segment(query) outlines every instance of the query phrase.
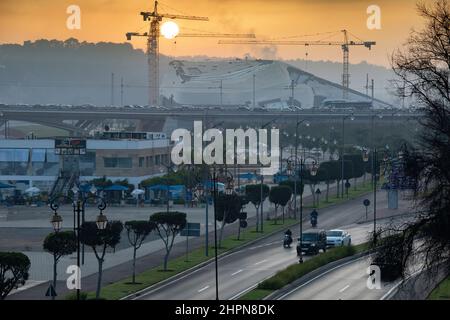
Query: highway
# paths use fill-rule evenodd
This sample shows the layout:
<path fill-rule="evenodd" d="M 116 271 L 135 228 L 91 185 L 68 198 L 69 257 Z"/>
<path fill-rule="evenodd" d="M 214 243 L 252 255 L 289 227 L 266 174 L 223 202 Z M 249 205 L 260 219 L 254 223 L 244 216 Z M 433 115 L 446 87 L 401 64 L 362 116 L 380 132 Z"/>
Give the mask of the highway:
<path fill-rule="evenodd" d="M 292 264 L 298 263 L 295 247 L 295 242 L 291 249 L 284 249 L 282 245 L 283 233 L 280 232 L 240 250 L 219 259 L 219 298 L 223 300 L 235 299 L 256 286 L 260 282 Z M 141 291 L 135 299 L 154 300 L 200 300 L 215 299 L 215 270 L 213 262 L 201 268 L 160 286 Z M 372 229 L 372 223 L 356 224 L 360 219 L 363 212 L 362 201 L 364 197 L 330 208 L 319 211 L 319 228 L 328 229 L 348 226 L 344 228 L 352 233 L 352 242 L 356 244 L 365 242 L 368 234 Z M 377 203 L 379 209 L 386 207 L 386 197 L 384 192 L 380 192 Z M 400 201 L 400 209 L 395 212 L 399 214 L 406 211 L 408 207 L 406 202 Z M 298 226 L 292 229 L 294 239 L 298 237 Z M 304 222 L 304 231 L 308 230 L 309 222 Z M 309 212 L 305 212 L 305 216 L 309 216 Z"/>
<path fill-rule="evenodd" d="M 383 298 L 396 283 L 382 283 L 380 289 L 368 289 L 367 284 L 368 275 L 366 271 L 371 262 L 367 256 L 363 258 L 353 261 L 338 267 L 312 280 L 280 297 L 279 300 L 379 300 Z"/>

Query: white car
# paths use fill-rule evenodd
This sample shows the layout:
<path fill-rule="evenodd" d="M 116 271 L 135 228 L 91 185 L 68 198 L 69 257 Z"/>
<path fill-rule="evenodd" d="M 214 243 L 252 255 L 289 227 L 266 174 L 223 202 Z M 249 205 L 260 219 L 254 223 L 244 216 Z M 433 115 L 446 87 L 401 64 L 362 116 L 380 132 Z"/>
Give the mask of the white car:
<path fill-rule="evenodd" d="M 343 230 L 339 230 L 335 229 L 336 230 L 330 230 L 326 232 L 327 242 L 327 246 L 330 247 L 335 247 L 339 246 L 350 245 L 351 243 L 351 235 L 347 232 Z"/>

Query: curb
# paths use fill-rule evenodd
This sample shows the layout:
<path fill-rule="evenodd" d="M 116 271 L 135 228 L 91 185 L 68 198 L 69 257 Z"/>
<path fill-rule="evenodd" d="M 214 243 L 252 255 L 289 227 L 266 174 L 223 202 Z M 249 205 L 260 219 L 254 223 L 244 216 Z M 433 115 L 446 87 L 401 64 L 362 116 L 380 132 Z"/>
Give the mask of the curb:
<path fill-rule="evenodd" d="M 190 273 L 202 268 L 211 263 L 216 259 L 212 256 L 211 258 L 179 273 L 175 275 L 136 292 L 128 295 L 118 300 L 133 300 L 139 297 L 149 291 L 157 289 L 169 283 L 177 280 L 181 278 Z M 273 235 L 281 231 L 275 231 L 265 234 L 263 237 L 255 239 L 249 242 L 225 252 L 217 256 L 218 260 L 222 259 L 225 257 L 240 251 L 245 248 L 252 245 Z M 291 225 L 287 225 L 284 227 L 290 227 L 295 226 L 299 223 L 297 222 Z"/>
<path fill-rule="evenodd" d="M 281 300 L 286 294 L 300 286 L 305 284 L 310 281 L 314 279 L 322 276 L 334 269 L 341 267 L 349 263 L 363 258 L 371 254 L 368 250 L 357 254 L 334 261 L 327 264 L 317 269 L 312 271 L 291 283 L 282 288 L 275 291 L 262 299 L 265 300 Z"/>
<path fill-rule="evenodd" d="M 119 299 L 120 300 L 133 300 L 141 296 L 146 293 L 157 289 L 181 278 L 192 272 L 196 271 L 215 261 L 213 256 L 212 258 L 200 263 L 195 266 L 185 270 L 173 276 L 131 294 Z M 260 238 L 254 240 L 223 253 L 218 256 L 218 260 L 222 259 L 227 256 L 238 252 L 255 243 L 265 239 L 281 231 L 275 231 L 270 233 L 269 233 Z M 338 207 L 348 201 L 344 201 L 344 202 L 329 206 L 322 209 L 328 209 L 331 207 Z M 286 227 L 291 227 L 295 226 L 299 224 L 299 222 L 290 225 L 286 225 Z M 303 222 L 309 220 L 306 216 L 303 218 Z M 237 299 L 240 297 L 235 297 L 233 298 Z M 347 200 L 353 200 L 352 198 Z M 358 196 L 360 197 L 365 194 Z M 256 287 L 259 283 L 255 285 Z"/>

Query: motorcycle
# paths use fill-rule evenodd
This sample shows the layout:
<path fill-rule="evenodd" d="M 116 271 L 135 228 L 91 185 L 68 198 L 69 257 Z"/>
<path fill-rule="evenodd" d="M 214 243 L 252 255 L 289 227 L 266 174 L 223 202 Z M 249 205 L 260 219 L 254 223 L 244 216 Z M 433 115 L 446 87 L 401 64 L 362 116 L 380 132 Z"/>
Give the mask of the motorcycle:
<path fill-rule="evenodd" d="M 290 248 L 290 244 L 291 245 L 293 241 L 291 236 L 287 234 L 285 234 L 283 243 L 283 247 L 286 248 Z"/>
<path fill-rule="evenodd" d="M 316 228 L 317 224 L 317 218 L 315 217 L 311 217 L 311 224 L 313 228 Z"/>

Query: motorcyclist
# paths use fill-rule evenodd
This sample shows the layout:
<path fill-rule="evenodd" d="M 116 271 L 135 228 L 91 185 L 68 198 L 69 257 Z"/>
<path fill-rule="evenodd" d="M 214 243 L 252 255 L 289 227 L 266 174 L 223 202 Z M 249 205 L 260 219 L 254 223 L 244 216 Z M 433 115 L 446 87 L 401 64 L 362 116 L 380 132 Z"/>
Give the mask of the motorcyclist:
<path fill-rule="evenodd" d="M 318 217 L 318 213 L 315 209 L 311 212 L 310 217 L 311 223 L 313 226 L 314 228 L 317 223 Z"/>
<path fill-rule="evenodd" d="M 285 233 L 284 246 L 285 247 L 290 247 L 290 246 L 292 242 L 292 231 L 289 229 L 287 229 Z"/>

